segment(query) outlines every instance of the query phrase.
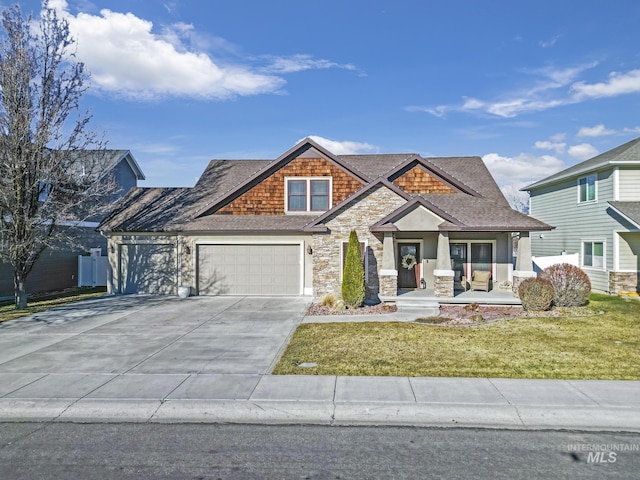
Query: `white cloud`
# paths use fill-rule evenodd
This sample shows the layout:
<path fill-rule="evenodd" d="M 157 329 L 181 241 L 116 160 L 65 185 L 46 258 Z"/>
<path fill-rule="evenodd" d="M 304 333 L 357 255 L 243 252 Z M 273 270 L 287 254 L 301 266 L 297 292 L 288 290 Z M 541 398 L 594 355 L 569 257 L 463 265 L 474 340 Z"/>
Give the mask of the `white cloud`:
<path fill-rule="evenodd" d="M 267 72 L 280 74 L 298 72 L 313 69 L 319 69 L 340 68 L 348 70 L 357 70 L 356 66 L 349 64 L 340 64 L 324 59 L 314 59 L 309 55 L 299 54 L 288 57 L 266 57 L 270 60 L 270 64 L 262 69 Z"/>
<path fill-rule="evenodd" d="M 538 44 L 543 48 L 548 48 L 554 46 L 560 38 L 562 36 L 558 35 L 557 35 L 552 38 L 548 40 L 541 40 Z"/>
<path fill-rule="evenodd" d="M 565 152 L 566 147 L 566 143 L 562 142 L 559 142 L 551 140 L 547 140 L 543 141 L 536 141 L 534 145 L 536 149 L 550 150 L 554 150 L 556 154 L 561 154 Z"/>
<path fill-rule="evenodd" d="M 144 100 L 166 97 L 185 97 L 209 99 L 225 99 L 241 96 L 274 93 L 280 92 L 286 83 L 281 74 L 311 69 L 339 68 L 356 69 L 351 65 L 340 65 L 328 60 L 316 60 L 307 55 L 300 55 L 287 59 L 274 57 L 269 59 L 271 65 L 265 69 L 236 62 L 225 63 L 215 60 L 204 51 L 212 49 L 220 54 L 237 55 L 240 49 L 225 40 L 197 32 L 191 24 L 179 23 L 163 27 L 157 33 L 152 22 L 138 17 L 132 13 L 121 13 L 106 9 L 101 10 L 99 16 L 86 13 L 71 14 L 66 0 L 51 0 L 50 6 L 57 9 L 59 15 L 67 20 L 72 34 L 77 41 L 77 55 L 85 64 L 91 74 L 92 85 L 102 91 L 129 98 Z"/>
<path fill-rule="evenodd" d="M 609 74 L 609 81 L 592 84 L 588 84 L 584 82 L 577 82 L 571 86 L 571 90 L 574 96 L 579 99 L 609 97 L 640 92 L 640 69 L 636 69 L 625 73 L 613 72 Z"/>
<path fill-rule="evenodd" d="M 523 72 L 537 78 L 529 82 L 529 86 L 506 93 L 499 98 L 486 100 L 470 97 L 463 97 L 461 105 L 441 105 L 434 107 L 409 106 L 406 110 L 415 111 L 423 111 L 441 117 L 450 112 L 477 112 L 505 118 L 511 118 L 525 113 L 541 111 L 567 104 L 575 103 L 577 100 L 566 94 L 567 87 L 584 71 L 594 67 L 597 63 L 592 63 L 558 69 L 549 67 Z"/>
<path fill-rule="evenodd" d="M 583 144 L 574 145 L 568 148 L 568 153 L 569 155 L 580 160 L 586 160 L 595 156 L 600 152 L 595 148 L 595 147 L 588 143 L 581 143 Z"/>
<path fill-rule="evenodd" d="M 559 159 L 551 155 L 534 156 L 524 153 L 522 153 L 515 157 L 508 157 L 502 156 L 496 153 L 490 153 L 483 156 L 483 160 L 499 185 L 504 186 L 510 185 L 519 188 L 553 174 L 565 168 L 564 163 Z"/>
<path fill-rule="evenodd" d="M 596 137 L 612 135 L 616 134 L 615 130 L 607 129 L 603 124 L 599 124 L 593 127 L 581 127 L 576 135 L 579 137 Z"/>
<path fill-rule="evenodd" d="M 379 148 L 368 143 L 349 141 L 337 141 L 318 136 L 309 136 L 309 138 L 325 148 L 335 155 L 342 155 L 357 154 L 377 152 Z M 297 143 L 304 139 L 300 139 Z"/>

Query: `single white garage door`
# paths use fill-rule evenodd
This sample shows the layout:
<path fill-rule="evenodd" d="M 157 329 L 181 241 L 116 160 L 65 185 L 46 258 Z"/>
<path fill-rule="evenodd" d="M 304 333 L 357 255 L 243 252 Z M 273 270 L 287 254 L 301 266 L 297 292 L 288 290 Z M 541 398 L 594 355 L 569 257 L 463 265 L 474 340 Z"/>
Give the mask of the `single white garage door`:
<path fill-rule="evenodd" d="M 120 244 L 119 293 L 172 294 L 176 294 L 176 279 L 177 273 L 175 247 L 169 244 L 137 244 L 133 245 Z"/>
<path fill-rule="evenodd" d="M 198 289 L 200 295 L 301 295 L 301 274 L 300 245 L 261 244 L 257 245 L 198 245 Z"/>

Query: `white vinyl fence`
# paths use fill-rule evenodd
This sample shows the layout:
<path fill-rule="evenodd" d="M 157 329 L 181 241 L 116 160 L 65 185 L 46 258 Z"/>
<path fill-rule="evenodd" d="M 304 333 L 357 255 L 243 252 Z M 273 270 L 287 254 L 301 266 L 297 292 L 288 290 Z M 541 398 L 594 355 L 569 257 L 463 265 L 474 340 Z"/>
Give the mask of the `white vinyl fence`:
<path fill-rule="evenodd" d="M 534 266 L 534 270 L 538 273 L 550 266 L 557 264 L 566 263 L 576 266 L 579 266 L 579 253 L 573 254 L 568 254 L 556 256 L 551 256 L 539 257 L 533 256 L 532 259 Z"/>
<path fill-rule="evenodd" d="M 107 280 L 108 256 L 101 256 L 101 248 L 91 249 L 91 256 L 78 256 L 78 287 L 86 287 L 107 286 Z"/>

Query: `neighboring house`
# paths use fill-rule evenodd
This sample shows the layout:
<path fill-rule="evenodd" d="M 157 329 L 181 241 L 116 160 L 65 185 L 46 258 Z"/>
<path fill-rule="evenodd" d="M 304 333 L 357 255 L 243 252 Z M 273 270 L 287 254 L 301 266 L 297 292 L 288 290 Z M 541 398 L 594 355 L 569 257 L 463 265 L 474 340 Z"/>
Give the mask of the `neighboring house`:
<path fill-rule="evenodd" d="M 98 228 L 109 237 L 110 293 L 176 293 L 178 286 L 189 286 L 195 295 L 312 295 L 318 298 L 328 293 L 340 293 L 343 262 L 350 231 L 355 228 L 362 246 L 368 299 L 397 295 L 399 291 L 424 287 L 435 290 L 436 295 L 452 297 L 463 275 L 469 277 L 474 270 L 490 270 L 494 284 L 513 280 L 512 233 L 522 232 L 520 267 L 524 276 L 532 275 L 528 231 L 548 231 L 550 226 L 511 209 L 480 157 L 426 158 L 413 154 L 335 155 L 307 138 L 275 160 L 212 160 L 194 188 L 135 188 Z"/>
<path fill-rule="evenodd" d="M 537 218 L 555 226 L 556 230 L 532 236 L 532 249 L 534 256 L 552 256 L 578 253 L 580 266 L 589 276 L 594 290 L 616 294 L 622 291 L 637 291 L 639 287 L 640 255 L 640 137 L 627 143 L 521 189 L 530 193 L 530 213 Z"/>
<path fill-rule="evenodd" d="M 73 233 L 75 246 L 63 246 L 58 249 L 46 249 L 37 261 L 27 279 L 27 290 L 30 294 L 57 290 L 77 286 L 78 262 L 78 255 L 88 255 L 91 248 L 102 248 L 102 253 L 106 255 L 107 240 L 96 231 L 100 218 L 80 223 L 80 229 Z M 145 178 L 143 173 L 138 164 L 129 150 L 101 150 L 96 160 L 103 164 L 102 169 L 115 183 L 116 187 L 114 193 L 107 201 L 116 201 L 126 195 L 128 191 L 137 186 L 137 181 Z M 0 297 L 9 297 L 14 294 L 13 271 L 10 265 L 0 263 Z"/>

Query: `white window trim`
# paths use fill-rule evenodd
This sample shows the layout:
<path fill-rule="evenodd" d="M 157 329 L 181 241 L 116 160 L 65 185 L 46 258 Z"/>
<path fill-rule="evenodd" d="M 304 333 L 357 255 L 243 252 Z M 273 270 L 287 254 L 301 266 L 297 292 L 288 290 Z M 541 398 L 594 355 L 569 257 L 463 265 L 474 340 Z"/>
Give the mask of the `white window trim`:
<path fill-rule="evenodd" d="M 588 238 L 586 239 L 581 239 L 580 244 L 580 267 L 586 270 L 601 271 L 607 271 L 607 257 L 606 252 L 607 246 L 606 239 L 599 238 L 593 239 Z M 584 247 L 585 243 L 603 243 L 603 256 L 602 254 L 603 262 L 603 267 L 598 267 L 588 266 L 584 264 Z"/>
<path fill-rule="evenodd" d="M 576 182 L 577 188 L 577 205 L 583 205 L 597 203 L 598 199 L 598 177 L 597 173 L 592 173 L 594 174 L 585 175 L 578 178 Z M 593 200 L 589 200 L 581 201 L 580 196 L 580 181 L 583 179 L 589 179 L 590 177 L 594 177 L 594 191 L 595 196 Z"/>
<path fill-rule="evenodd" d="M 285 183 L 284 188 L 284 208 L 285 214 L 294 215 L 318 215 L 333 208 L 333 202 L 332 193 L 333 191 L 332 176 L 312 176 L 310 177 L 285 177 L 284 180 Z M 306 181 L 306 211 L 290 210 L 288 208 L 288 184 L 290 180 L 302 180 Z M 329 182 L 329 192 L 328 210 L 318 211 L 311 210 L 311 180 L 323 180 Z"/>
<path fill-rule="evenodd" d="M 368 284 L 368 240 L 362 240 L 358 239 L 359 243 L 364 243 L 364 264 L 365 280 L 365 284 Z M 340 242 L 339 262 L 340 260 L 340 280 L 342 283 L 343 277 L 344 265 L 342 253 L 344 246 L 349 244 L 348 240 L 344 240 Z"/>

